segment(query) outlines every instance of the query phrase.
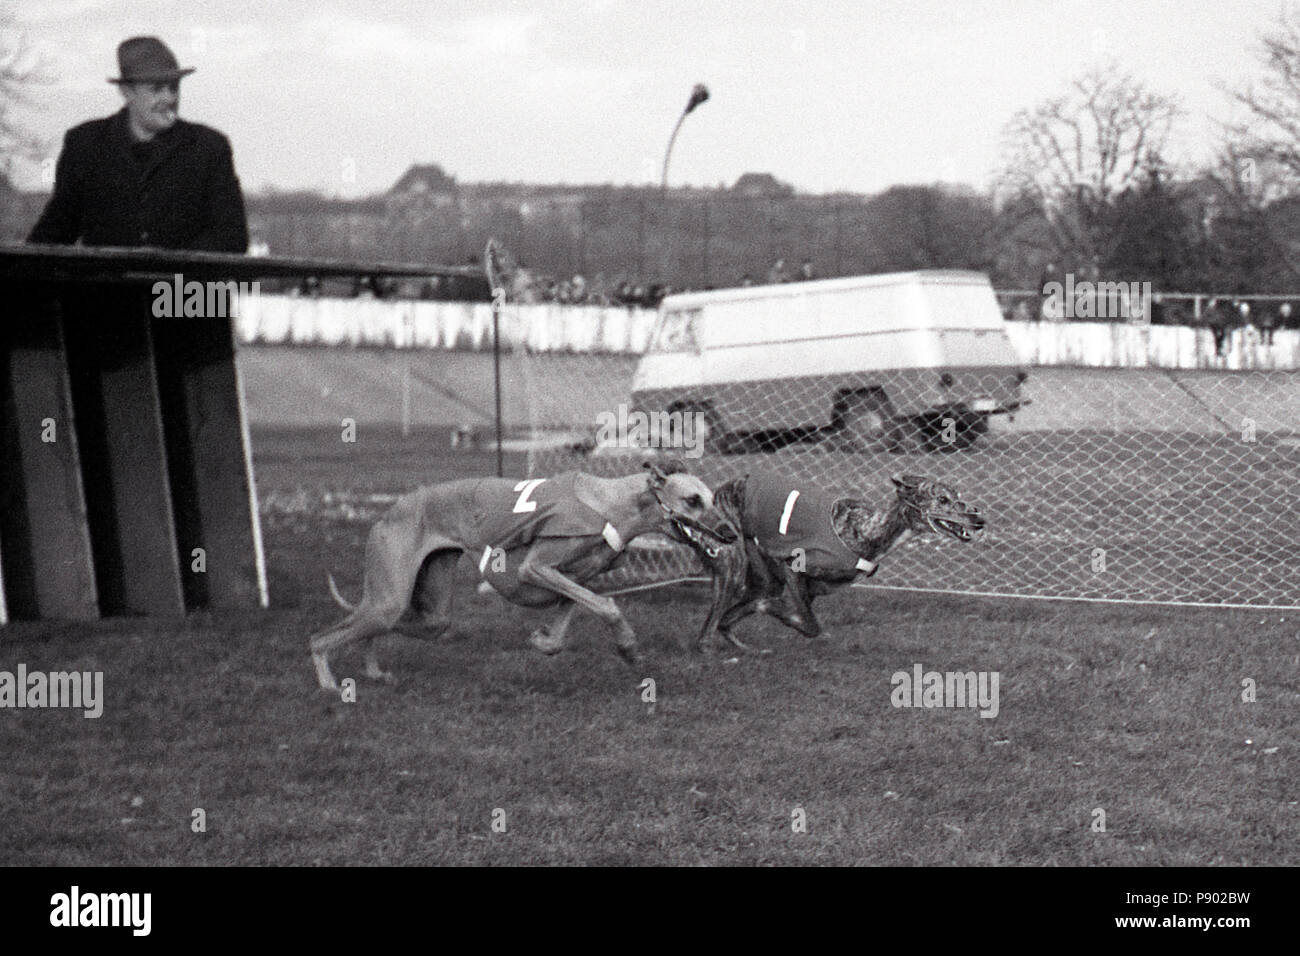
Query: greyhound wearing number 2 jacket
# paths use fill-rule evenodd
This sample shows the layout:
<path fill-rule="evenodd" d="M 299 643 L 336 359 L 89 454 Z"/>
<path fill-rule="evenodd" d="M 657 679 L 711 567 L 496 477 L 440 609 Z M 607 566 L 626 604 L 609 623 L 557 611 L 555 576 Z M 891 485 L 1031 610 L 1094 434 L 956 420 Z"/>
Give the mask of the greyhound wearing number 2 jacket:
<path fill-rule="evenodd" d="M 512 603 L 529 607 L 563 606 L 559 619 L 532 635 L 533 646 L 549 654 L 562 650 L 565 631 L 577 606 L 586 607 L 613 628 L 619 653 L 627 660 L 635 660 L 636 637 L 612 598 L 594 593 L 582 584 L 608 569 L 622 556 L 625 545 L 640 535 L 656 532 L 709 549 L 737 541 L 737 530 L 715 510 L 711 490 L 679 462 L 649 464 L 647 473 L 607 479 L 573 471 L 550 479 L 466 479 L 421 488 L 399 498 L 371 530 L 366 549 L 363 596 L 355 607 L 336 597 L 349 613 L 345 619 L 312 635 L 310 642 L 319 685 L 326 690 L 338 689 L 328 661 L 336 650 L 355 641 L 366 641 L 366 676 L 379 679 L 391 677 L 379 668 L 373 639 L 393 630 L 428 639 L 451 628 L 454 568 L 463 554 L 475 561 L 482 577 Z M 403 621 L 404 615 L 416 618 L 414 628 Z"/>

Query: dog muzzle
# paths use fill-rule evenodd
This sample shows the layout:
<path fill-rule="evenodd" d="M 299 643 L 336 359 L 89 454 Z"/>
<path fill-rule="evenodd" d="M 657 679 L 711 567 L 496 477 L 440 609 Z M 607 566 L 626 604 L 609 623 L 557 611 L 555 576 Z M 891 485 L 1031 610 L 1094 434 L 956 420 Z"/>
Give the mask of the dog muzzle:
<path fill-rule="evenodd" d="M 665 508 L 665 516 L 676 530 L 680 537 L 704 551 L 709 558 L 715 558 L 727 542 L 720 536 L 700 525 L 692 519 L 675 514 Z M 734 533 L 734 528 L 728 523 L 727 527 Z M 737 541 L 740 535 L 736 535 Z"/>
<path fill-rule="evenodd" d="M 972 541 L 983 531 L 983 523 L 973 526 L 951 518 L 925 513 L 924 517 L 928 526 L 937 534 L 947 534 L 964 542 Z"/>

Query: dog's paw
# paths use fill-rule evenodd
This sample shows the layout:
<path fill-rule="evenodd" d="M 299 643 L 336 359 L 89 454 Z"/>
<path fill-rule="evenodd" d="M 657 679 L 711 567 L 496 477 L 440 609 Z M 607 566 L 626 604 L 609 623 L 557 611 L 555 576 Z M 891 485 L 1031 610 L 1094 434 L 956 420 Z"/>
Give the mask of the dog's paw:
<path fill-rule="evenodd" d="M 728 642 L 734 647 L 746 653 L 762 655 L 771 653 L 771 649 L 762 649 L 756 648 L 748 644 L 731 634 L 726 634 L 725 636 Z"/>
<path fill-rule="evenodd" d="M 340 688 L 338 684 L 330 673 L 326 672 L 323 676 L 318 673 L 318 691 L 323 695 L 329 695 L 337 697 L 340 692 Z"/>
<path fill-rule="evenodd" d="M 555 637 L 545 628 L 539 628 L 533 632 L 529 638 L 530 645 L 539 651 L 547 655 L 553 655 L 559 653 L 564 647 L 563 640 Z"/>
<path fill-rule="evenodd" d="M 625 621 L 620 621 L 616 629 L 616 648 L 619 655 L 629 664 L 636 664 L 639 660 L 635 633 L 629 624 Z"/>

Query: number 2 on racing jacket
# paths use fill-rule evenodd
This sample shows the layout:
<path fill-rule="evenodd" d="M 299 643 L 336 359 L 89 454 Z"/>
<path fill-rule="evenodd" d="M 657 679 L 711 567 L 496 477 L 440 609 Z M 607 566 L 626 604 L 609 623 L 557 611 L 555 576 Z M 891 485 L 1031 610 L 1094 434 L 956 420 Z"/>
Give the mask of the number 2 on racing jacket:
<path fill-rule="evenodd" d="M 519 555 L 506 559 L 506 555 L 526 548 L 539 538 L 604 537 L 614 556 L 622 551 L 624 543 L 617 530 L 605 517 L 579 499 L 576 488 L 578 472 L 567 472 L 552 478 L 526 479 L 512 485 L 497 479 L 483 479 L 473 492 L 475 511 L 479 518 L 473 538 L 465 541 L 466 552 L 476 561 L 480 575 L 502 593 L 507 594 L 518 586 L 516 574 Z"/>

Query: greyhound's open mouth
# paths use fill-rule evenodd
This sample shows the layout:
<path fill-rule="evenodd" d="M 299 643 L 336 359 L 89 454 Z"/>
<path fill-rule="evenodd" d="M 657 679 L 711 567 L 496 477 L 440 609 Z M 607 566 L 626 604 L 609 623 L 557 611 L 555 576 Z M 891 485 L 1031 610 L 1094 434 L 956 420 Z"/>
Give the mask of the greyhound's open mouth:
<path fill-rule="evenodd" d="M 672 522 L 674 528 L 684 540 L 695 545 L 705 552 L 711 558 L 716 557 L 726 542 L 701 528 L 697 528 L 683 521 L 675 519 Z"/>
<path fill-rule="evenodd" d="M 944 532 L 964 542 L 968 542 L 974 540 L 982 530 L 982 525 L 978 527 L 972 527 L 956 520 L 931 516 L 930 520 L 937 530 Z"/>

